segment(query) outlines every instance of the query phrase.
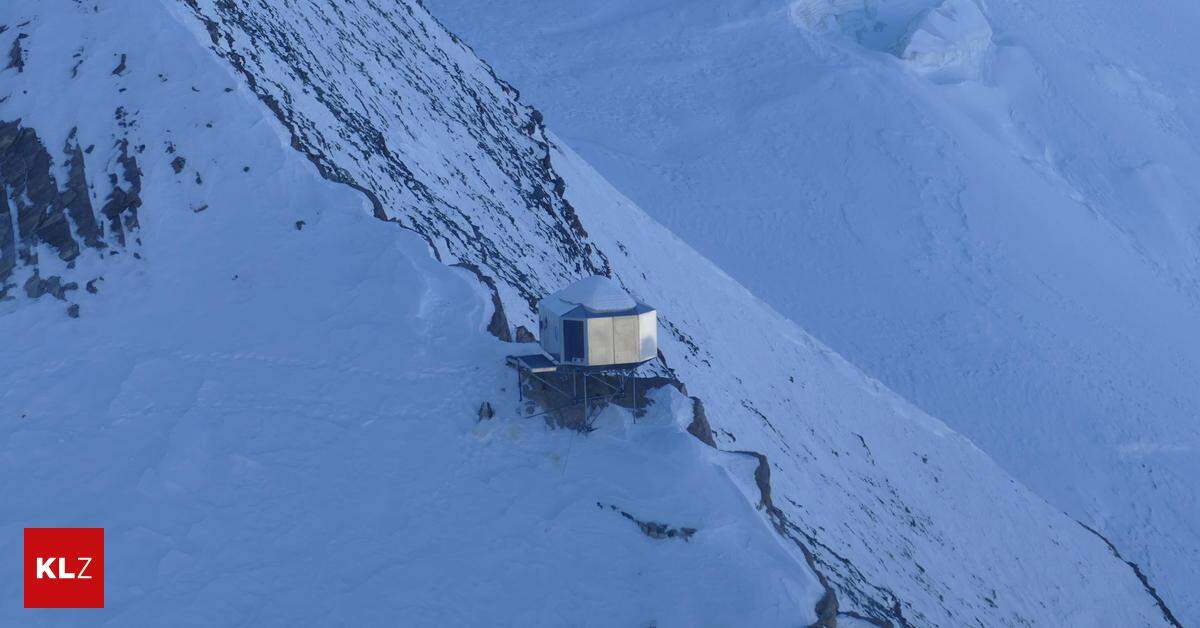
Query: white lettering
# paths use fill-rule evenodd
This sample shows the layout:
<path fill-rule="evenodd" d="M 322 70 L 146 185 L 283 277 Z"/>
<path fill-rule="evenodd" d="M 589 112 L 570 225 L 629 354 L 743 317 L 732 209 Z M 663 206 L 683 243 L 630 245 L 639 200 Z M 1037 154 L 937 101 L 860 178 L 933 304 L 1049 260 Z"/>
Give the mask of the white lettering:
<path fill-rule="evenodd" d="M 81 568 L 75 573 L 66 570 L 66 557 L 36 557 L 36 579 L 80 579 L 89 580 L 94 578 L 90 575 L 85 575 L 93 559 L 92 557 L 77 557 L 77 560 L 83 563 Z M 57 571 L 53 570 L 57 562 Z"/>
<path fill-rule="evenodd" d="M 80 579 L 92 579 L 92 576 L 84 574 L 92 561 L 92 557 L 77 557 L 79 561 L 84 561 L 84 565 L 79 571 L 77 577 Z"/>
<path fill-rule="evenodd" d="M 54 560 L 53 558 L 48 558 L 36 557 L 36 578 L 41 579 L 44 577 L 50 579 L 56 578 L 50 568 Z"/>

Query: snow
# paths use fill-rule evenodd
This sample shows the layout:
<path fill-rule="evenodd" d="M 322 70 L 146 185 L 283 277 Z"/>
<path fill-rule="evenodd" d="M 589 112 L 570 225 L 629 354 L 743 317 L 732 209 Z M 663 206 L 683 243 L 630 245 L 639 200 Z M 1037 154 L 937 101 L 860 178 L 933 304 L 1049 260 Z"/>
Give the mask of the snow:
<path fill-rule="evenodd" d="M 77 119 L 85 146 L 110 128 L 111 109 L 81 107 L 83 94 L 130 98 L 140 113 L 134 139 L 171 137 L 213 184 L 200 186 L 173 172 L 166 157 L 144 159 L 143 258 L 81 259 L 77 272 L 105 275 L 98 294 L 80 294 L 81 318 L 68 318 L 53 298 L 0 303 L 0 474 L 0 556 L 19 556 L 22 526 L 103 526 L 106 530 L 106 608 L 101 611 L 23 611 L 19 578 L 0 581 L 0 625 L 180 625 L 712 625 L 809 623 L 821 589 L 795 549 L 784 546 L 742 491 L 753 467 L 742 455 L 712 451 L 684 431 L 692 403 L 669 388 L 656 392 L 650 413 L 635 422 L 626 411 L 609 407 L 591 436 L 547 428 L 541 418 L 523 418 L 503 356 L 512 348 L 482 331 L 489 307 L 473 275 L 436 262 L 419 236 L 376 219 L 362 194 L 321 179 L 311 163 L 284 143 L 272 118 L 254 99 L 222 91 L 235 84 L 221 62 L 190 40 L 180 21 L 156 4 L 98 15 L 42 12 L 37 4 L 20 7 L 39 16 L 23 86 L 57 88 L 13 96 L 0 111 L 49 130 L 54 120 Z M 47 70 L 71 56 L 58 57 L 54 32 L 88 40 L 91 58 L 108 59 L 106 45 L 127 51 L 133 72 L 124 93 L 110 87 L 109 67 L 72 83 Z M 688 540 L 650 538 L 619 513 L 698 531 Z M 483 401 L 496 406 L 495 419 L 476 422 Z M 180 87 L 153 85 L 161 71 Z M 170 41 L 172 54 L 153 55 Z"/>
<path fill-rule="evenodd" d="M 1128 559 L 1138 563 L 1184 624 L 1200 622 L 1200 503 L 1193 479 L 1200 473 L 1200 217 L 1200 184 L 1188 174 L 1200 171 L 1200 97 L 1194 36 L 1200 20 L 1193 2 L 995 2 L 775 0 L 556 3 L 547 1 L 485 3 L 430 0 L 430 9 L 547 114 L 547 124 L 618 189 L 755 294 L 881 382 L 963 434 L 1050 503 L 1107 535 Z"/>
<path fill-rule="evenodd" d="M 837 587 L 841 612 L 914 625 L 1165 625 L 1164 617 L 1126 564 L 1114 558 L 1104 542 L 1018 483 L 972 443 L 873 380 L 766 305 L 649 217 L 613 188 L 574 152 L 559 142 L 554 164 L 567 183 L 568 196 L 603 248 L 630 251 L 611 260 L 631 291 L 662 305 L 658 311 L 670 317 L 676 333 L 660 334 L 660 345 L 672 369 L 704 403 L 720 449 L 763 452 L 770 462 L 773 499 L 812 548 L 821 571 Z"/>
<path fill-rule="evenodd" d="M 5 473 L 22 481 L 5 483 L 3 553 L 18 553 L 22 526 L 99 525 L 106 528 L 107 606 L 98 621 L 144 626 L 170 616 L 174 625 L 401 623 L 409 625 L 698 623 L 784 625 L 811 615 L 816 588 L 807 572 L 786 552 L 728 476 L 742 461 L 707 450 L 676 423 L 680 404 L 664 391 L 654 412 L 634 425 L 628 413 L 609 410 L 592 438 L 547 430 L 540 419 L 521 419 L 502 360 L 506 347 L 480 332 L 483 306 L 468 278 L 432 262 L 419 238 L 380 228 L 355 198 L 313 185 L 314 173 L 285 172 L 286 179 L 326 211 L 320 223 L 265 252 L 199 269 L 196 257 L 157 255 L 146 281 L 165 281 L 186 272 L 191 291 L 146 291 L 138 309 L 100 298 L 74 326 L 48 302 L 6 316 L 5 331 L 25 327 L 29 335 L 4 347 L 3 363 L 28 365 L 30 372 L 5 376 L 4 408 L 23 417 L 5 430 Z M 21 612 L 19 582 L 7 581 L 0 624 L 69 625 L 86 616 Z M 609 503 L 645 519 L 699 529 L 690 541 L 652 540 L 608 507 Z M 283 199 L 264 193 L 252 203 L 260 229 L 232 219 L 224 235 L 283 232 L 262 210 Z M 477 425 L 474 412 L 484 399 L 497 403 L 498 418 Z M 136 278 L 109 274 L 106 290 L 138 290 Z M 355 249 L 354 255 L 322 256 L 311 251 Z M 210 233 L 200 233 L 195 245 L 210 244 Z M 48 357 L 71 352 L 68 363 Z"/>
<path fill-rule="evenodd" d="M 903 41 L 899 56 L 910 64 L 918 73 L 942 82 L 958 82 L 982 77 L 984 64 L 992 50 L 992 31 L 986 17 L 974 0 L 946 0 L 915 21 Z"/>
<path fill-rule="evenodd" d="M 625 311 L 637 307 L 637 302 L 612 280 L 602 276 L 590 276 L 582 279 L 554 293 L 548 297 L 570 304 L 581 305 L 593 312 L 599 313 Z"/>
<path fill-rule="evenodd" d="M 251 6 L 236 20 L 234 3 L 121 3 L 65 7 L 24 0 L 5 5 L 0 23 L 25 24 L 26 71 L 5 73 L 0 118 L 36 128 L 54 157 L 75 126 L 96 195 L 103 195 L 118 139 L 130 142 L 144 176 L 139 241 L 114 256 L 85 252 L 70 269 L 45 252 L 40 269 L 84 282 L 102 276 L 98 292 L 71 292 L 81 317 L 68 318 L 62 301 L 19 297 L 0 306 L 0 474 L 21 481 L 0 483 L 0 555 L 15 555 L 24 526 L 105 526 L 108 608 L 87 614 L 23 612 L 15 580 L 0 581 L 0 624 L 69 625 L 78 623 L 212 625 L 783 625 L 810 624 L 827 579 L 842 612 L 913 625 L 1162 625 L 1164 616 L 1133 571 L 1098 538 L 1019 483 L 962 436 L 857 369 L 647 216 L 557 138 L 547 136 L 506 86 L 413 3 L 385 15 L 373 4 Z M 462 261 L 493 282 L 511 327 L 534 320 L 528 298 L 606 267 L 625 290 L 657 305 L 665 363 L 646 366 L 678 377 L 694 400 L 664 386 L 642 418 L 608 407 L 589 436 L 550 428 L 517 400 L 503 357 L 514 349 L 483 330 L 493 322 L 492 290 Z M 686 431 L 701 401 L 718 447 L 708 448 Z M 633 519 L 697 530 L 689 539 L 648 537 Z M 484 401 L 496 408 L 493 420 L 477 421 Z M 188 157 L 180 174 L 170 165 L 173 153 Z M 111 74 L 123 54 L 129 70 Z"/>

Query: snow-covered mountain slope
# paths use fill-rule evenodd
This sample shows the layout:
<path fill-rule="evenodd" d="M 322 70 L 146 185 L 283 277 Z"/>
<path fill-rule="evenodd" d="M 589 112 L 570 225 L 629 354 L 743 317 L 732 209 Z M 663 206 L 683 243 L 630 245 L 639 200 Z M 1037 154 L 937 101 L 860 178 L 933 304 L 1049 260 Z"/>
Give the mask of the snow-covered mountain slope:
<path fill-rule="evenodd" d="M 430 0 L 431 9 L 548 114 L 549 125 L 623 192 L 750 289 L 885 384 L 966 435 L 1041 496 L 1108 535 L 1145 570 L 1192 624 L 1200 620 L 1200 506 L 1194 480 L 1200 473 L 1200 186 L 1190 174 L 1200 170 L 1200 63 L 1194 42 L 1200 19 L 1195 2 L 982 2 L 975 0 L 740 0 L 732 2 L 475 2 Z"/>
<path fill-rule="evenodd" d="M 705 403 L 720 448 L 761 452 L 769 461 L 774 519 L 787 536 L 810 548 L 818 571 L 829 579 L 846 613 L 896 625 L 1113 625 L 1174 622 L 1174 616 L 1148 585 L 1141 591 L 1156 601 L 1122 601 L 1119 614 L 1138 608 L 1136 618 L 1116 618 L 1103 591 L 1126 577 L 1094 562 L 1097 537 L 1017 483 L 971 443 L 871 379 L 763 303 L 617 193 L 579 157 L 564 148 L 555 165 L 566 180 L 568 195 L 602 248 L 632 252 L 611 257 L 615 271 L 640 294 L 669 305 L 673 326 L 684 331 L 670 345 L 671 367 Z"/>
<path fill-rule="evenodd" d="M 22 526 L 78 525 L 106 527 L 107 607 L 102 613 L 35 614 L 20 609 L 20 579 L 5 579 L 0 623 L 7 625 L 163 625 L 310 625 L 639 625 L 737 624 L 781 625 L 815 620 L 814 605 L 823 591 L 800 557 L 791 556 L 734 481 L 754 472 L 741 455 L 716 453 L 684 432 L 692 405 L 672 389 L 661 391 L 655 412 L 633 425 L 627 412 L 610 410 L 585 446 L 571 431 L 547 431 L 541 421 L 515 418 L 511 378 L 500 368 L 507 347 L 482 331 L 488 300 L 472 275 L 437 264 L 420 239 L 375 221 L 363 196 L 322 180 L 299 154 L 243 155 L 265 174 L 239 178 L 240 165 L 191 143 L 194 156 L 217 159 L 210 172 L 232 183 L 204 200 L 243 208 L 201 218 L 190 215 L 169 167 L 146 168 L 146 219 L 146 265 L 107 271 L 103 297 L 89 300 L 79 320 L 68 319 L 50 299 L 5 314 L 3 539 L 0 551 L 19 555 Z M 258 128 L 231 121 L 217 136 L 240 148 L 276 139 L 260 118 Z M 640 521 L 696 530 L 689 540 L 649 538 L 623 512 Z M 480 402 L 504 400 L 499 419 L 477 423 Z M 230 253 L 208 259 L 193 246 Z M 289 223 L 300 215 L 310 219 L 302 232 Z M 191 220 L 185 228 L 162 228 L 162 223 Z M 203 71 L 179 74 L 207 84 Z"/>
<path fill-rule="evenodd" d="M 114 131 L 108 99 L 125 102 L 131 113 L 130 144 L 142 144 L 142 260 L 77 258 L 78 276 L 104 275 L 97 294 L 68 295 L 82 307 L 78 319 L 69 318 L 55 298 L 9 300 L 0 315 L 3 425 L 0 554 L 20 555 L 21 527 L 74 525 L 106 527 L 107 607 L 103 612 L 35 613 L 20 609 L 20 580 L 3 580 L 0 624 L 7 625 L 169 625 L 601 625 L 790 624 L 815 621 L 815 604 L 824 592 L 796 548 L 783 544 L 742 491 L 753 486 L 753 461 L 714 451 L 686 433 L 692 402 L 670 389 L 658 390 L 654 411 L 634 425 L 628 413 L 610 408 L 590 438 L 518 418 L 511 376 L 502 365 L 509 347 L 484 332 L 491 299 L 472 273 L 437 263 L 419 236 L 375 219 L 368 197 L 324 179 L 302 154 L 288 147 L 270 113 L 160 5 L 126 10 L 45 12 L 30 4 L 26 74 L 6 85 L 58 87 L 12 97 L 3 109 L 49 137 L 62 120 L 77 120 L 81 142 L 99 143 Z M 97 65 L 125 53 L 130 73 L 123 81 L 103 69 L 66 82 L 59 73 L 78 40 Z M 193 171 L 176 173 L 159 139 L 170 138 L 211 184 L 195 184 Z M 638 521 L 697 530 L 688 540 L 650 538 L 639 530 Z M 54 110 L 60 97 L 71 103 L 96 90 L 98 115 Z M 87 155 L 100 166 L 118 153 L 107 142 Z M 501 410 L 496 420 L 478 423 L 479 405 L 488 400 Z M 170 44 L 174 54 L 153 55 Z"/>
<path fill-rule="evenodd" d="M 94 615 L 31 613 L 18 608 L 19 584 L 0 583 L 0 623 L 68 624 L 95 618 L 140 626 L 171 616 L 183 624 L 527 624 L 790 625 L 869 622 L 899 625 L 1164 625 L 1168 612 L 1110 546 L 1013 480 L 970 443 L 849 365 L 639 211 L 566 147 L 548 138 L 537 115 L 416 4 L 232 2 L 77 3 L 22 0 L 0 10 L 0 47 L 11 46 L 21 63 L 0 73 L 0 117 L 25 140 L 0 146 L 7 199 L 24 207 L 28 227 L 8 244 L 37 254 L 14 257 L 10 299 L 0 303 L 0 474 L 0 554 L 16 554 L 22 526 L 99 525 L 107 528 L 108 608 Z M 702 446 L 695 402 L 664 387 L 643 420 L 611 407 L 590 436 L 550 430 L 519 406 L 502 356 L 515 347 L 495 339 L 532 320 L 528 298 L 595 270 L 609 272 L 660 310 L 665 363 L 705 408 L 715 447 Z M 65 221 L 71 241 L 87 243 L 81 217 L 86 206 L 102 243 L 65 256 L 45 225 Z M 112 223 L 101 210 L 117 186 L 137 220 Z M 12 185 L 35 178 L 52 194 L 26 199 Z M 60 288 L 37 299 L 23 287 L 45 282 Z M 475 423 L 483 401 L 493 402 L 497 417 Z M 678 532 L 674 538 L 652 538 L 653 522 Z"/>

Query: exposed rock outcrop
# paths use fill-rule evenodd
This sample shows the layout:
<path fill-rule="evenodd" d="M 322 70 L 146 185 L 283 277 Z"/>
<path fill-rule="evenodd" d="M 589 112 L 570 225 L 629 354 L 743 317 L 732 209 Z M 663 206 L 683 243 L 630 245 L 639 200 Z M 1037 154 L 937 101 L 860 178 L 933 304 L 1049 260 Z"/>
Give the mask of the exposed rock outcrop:
<path fill-rule="evenodd" d="M 693 404 L 693 421 L 688 425 L 687 431 L 702 442 L 710 447 L 717 448 L 710 424 L 709 424 L 703 402 L 697 397 L 690 397 Z"/>
<path fill-rule="evenodd" d="M 83 152 L 76 139 L 76 130 L 72 129 L 63 148 L 62 168 L 66 170 L 66 181 L 56 180 L 56 164 L 36 130 L 22 125 L 20 120 L 0 121 L 0 299 L 9 296 L 13 287 L 12 276 L 18 266 L 30 266 L 33 272 L 24 285 L 25 293 L 33 299 L 47 294 L 64 300 L 66 291 L 77 288 L 77 284 L 58 276 L 41 277 L 38 256 L 39 247 L 45 245 L 70 267 L 85 248 L 105 250 L 112 244 L 125 246 L 127 233 L 138 229 L 137 211 L 140 206 L 141 174 L 135 157 L 129 153 L 127 140 L 117 141 L 119 173 L 108 173 L 110 194 L 100 213 L 107 219 L 107 230 L 102 225 L 93 207 Z"/>
<path fill-rule="evenodd" d="M 349 18 L 334 5 L 316 4 L 285 11 L 254 11 L 234 2 L 183 0 L 206 30 L 209 43 L 290 133 L 292 147 L 304 153 L 326 179 L 349 185 L 369 197 L 376 216 L 421 233 L 440 260 L 472 263 L 481 275 L 494 279 L 502 301 L 509 303 L 515 295 L 532 308 L 543 294 L 582 274 L 610 274 L 607 257 L 591 244 L 575 211 L 564 198 L 565 184 L 551 167 L 549 144 L 540 113 L 518 101 L 519 93 L 482 64 L 464 66 L 457 55 L 473 55 L 467 47 L 450 35 L 417 3 L 377 8 L 379 19 L 346 24 L 347 30 L 331 31 L 332 41 L 306 35 L 315 23 L 340 23 Z M 423 162 L 424 152 L 412 153 L 413 145 L 436 141 L 444 155 L 436 164 Z M 538 258 L 545 270 L 531 277 L 526 259 Z M 495 320 L 489 330 L 504 340 L 512 336 Z M 510 311 L 508 323 L 533 322 L 526 311 L 516 321 Z M 416 142 L 388 142 L 390 136 L 414 138 Z"/>
<path fill-rule="evenodd" d="M 651 538 L 660 540 L 665 539 L 679 539 L 687 542 L 699 530 L 689 527 L 674 527 L 668 524 L 640 519 L 626 511 L 611 504 L 607 505 L 597 502 L 597 507 L 601 509 L 607 508 L 612 511 L 618 513 L 623 517 L 636 524 L 641 532 Z"/>

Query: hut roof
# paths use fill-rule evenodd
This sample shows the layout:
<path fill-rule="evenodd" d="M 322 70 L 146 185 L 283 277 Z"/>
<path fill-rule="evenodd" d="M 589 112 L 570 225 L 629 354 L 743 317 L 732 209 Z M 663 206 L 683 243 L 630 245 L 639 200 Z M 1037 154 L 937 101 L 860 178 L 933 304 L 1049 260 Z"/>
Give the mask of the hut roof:
<path fill-rule="evenodd" d="M 638 303 L 615 282 L 607 277 L 599 276 L 591 276 L 580 280 L 553 294 L 549 298 L 569 304 L 580 305 L 591 312 L 597 313 L 625 311 L 637 307 Z"/>

